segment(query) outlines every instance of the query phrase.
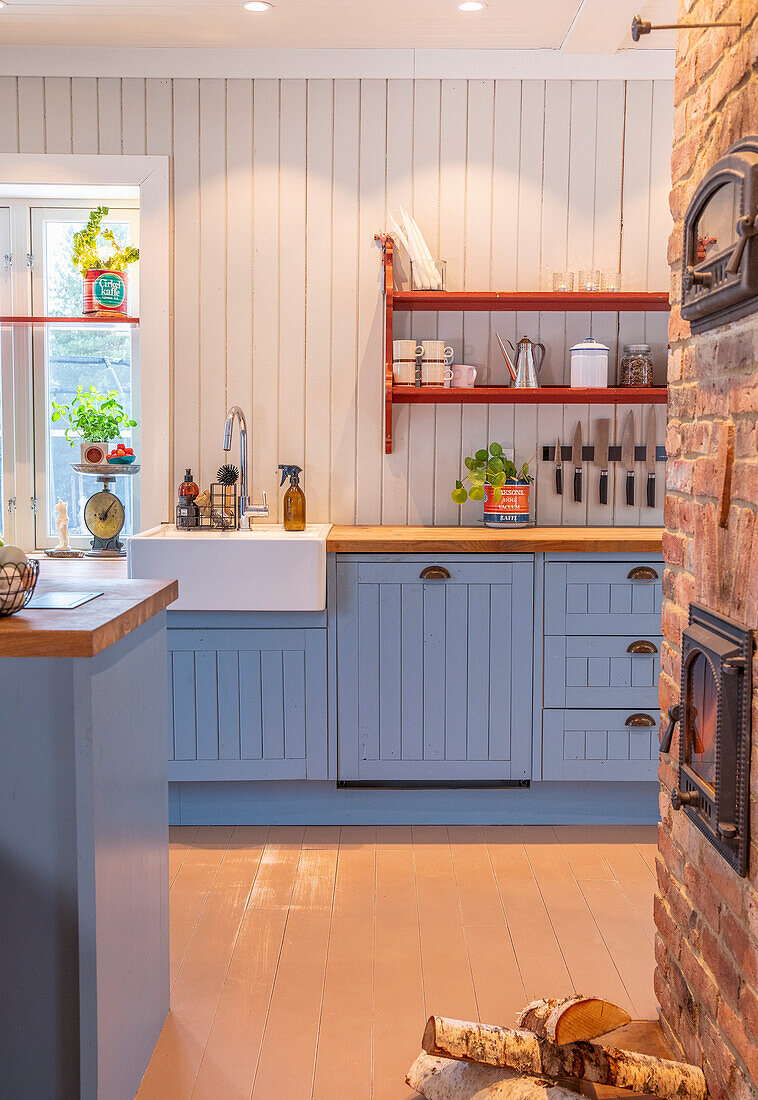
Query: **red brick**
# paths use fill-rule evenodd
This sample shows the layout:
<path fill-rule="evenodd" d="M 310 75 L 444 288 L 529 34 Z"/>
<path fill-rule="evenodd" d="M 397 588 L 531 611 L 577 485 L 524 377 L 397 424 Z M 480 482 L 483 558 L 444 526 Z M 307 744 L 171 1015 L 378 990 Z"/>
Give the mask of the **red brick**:
<path fill-rule="evenodd" d="M 742 1019 L 747 1029 L 752 1035 L 754 1039 L 758 1042 L 758 996 L 753 988 L 747 984 L 743 984 L 740 991 L 739 1000 L 739 1007 Z"/>
<path fill-rule="evenodd" d="M 654 918 L 657 927 L 668 946 L 670 955 L 674 958 L 678 957 L 681 947 L 682 936 L 679 929 L 661 898 L 655 894 L 654 899 Z"/>
<path fill-rule="evenodd" d="M 684 879 L 684 859 L 680 850 L 674 845 L 668 832 L 659 824 L 658 831 L 658 840 L 659 856 L 671 876 L 682 884 Z"/>
<path fill-rule="evenodd" d="M 739 989 L 739 978 L 731 955 L 727 952 L 723 942 L 708 926 L 703 926 L 700 942 L 703 958 L 719 988 L 722 998 L 735 1005 L 738 1003 Z"/>
<path fill-rule="evenodd" d="M 692 493 L 698 496 L 718 497 L 720 485 L 720 470 L 715 456 L 707 458 L 703 457 L 696 460 L 694 464 L 692 479 Z"/>
<path fill-rule="evenodd" d="M 693 464 L 692 460 L 686 459 L 674 459 L 666 462 L 666 485 L 668 490 L 690 494 L 692 490 L 692 472 Z"/>
<path fill-rule="evenodd" d="M 690 863 L 686 863 L 684 869 L 684 883 L 694 906 L 702 915 L 715 933 L 719 932 L 720 924 L 721 902 L 719 897 L 711 887 L 706 877 Z"/>
<path fill-rule="evenodd" d="M 758 462 L 754 461 L 748 462 L 736 460 L 734 465 L 732 475 L 732 498 L 752 503 L 758 502 Z"/>
<path fill-rule="evenodd" d="M 684 548 L 686 540 L 685 536 L 668 531 L 664 531 L 662 538 L 662 548 L 664 560 L 670 565 L 682 565 L 684 561 Z"/>
<path fill-rule="evenodd" d="M 704 968 L 700 959 L 693 950 L 686 937 L 682 943 L 679 964 L 693 996 L 698 1004 L 715 1018 L 718 1011 L 720 997 L 718 988 L 714 980 Z"/>
<path fill-rule="evenodd" d="M 740 1020 L 731 1007 L 722 999 L 719 1006 L 717 1021 L 720 1028 L 743 1063 L 748 1074 L 753 1080 L 758 1081 L 758 1046 L 746 1035 L 745 1030 Z"/>
<path fill-rule="evenodd" d="M 739 967 L 744 973 L 748 982 L 758 987 L 758 944 L 751 939 L 745 926 L 728 908 L 724 907 L 721 914 L 720 928 L 724 942 Z"/>

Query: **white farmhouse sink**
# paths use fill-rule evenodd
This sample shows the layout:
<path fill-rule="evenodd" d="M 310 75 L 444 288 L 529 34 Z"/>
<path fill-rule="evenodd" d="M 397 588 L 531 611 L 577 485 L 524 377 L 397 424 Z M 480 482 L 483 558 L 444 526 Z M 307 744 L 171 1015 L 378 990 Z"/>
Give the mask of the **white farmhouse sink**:
<path fill-rule="evenodd" d="M 256 524 L 248 531 L 179 530 L 173 525 L 161 525 L 128 539 L 128 576 L 135 579 L 178 579 L 179 597 L 170 610 L 235 611 L 319 611 L 326 607 L 326 540 L 331 524 L 310 525 L 302 532 L 287 532 L 278 524 Z"/>

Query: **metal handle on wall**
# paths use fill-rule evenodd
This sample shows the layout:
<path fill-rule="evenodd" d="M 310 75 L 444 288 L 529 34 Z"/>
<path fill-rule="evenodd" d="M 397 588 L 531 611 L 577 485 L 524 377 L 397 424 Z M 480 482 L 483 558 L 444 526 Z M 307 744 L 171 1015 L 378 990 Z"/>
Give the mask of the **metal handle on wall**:
<path fill-rule="evenodd" d="M 639 566 L 633 568 L 629 571 L 627 579 L 634 581 L 653 581 L 658 579 L 658 574 L 656 570 L 649 566 Z"/>
<path fill-rule="evenodd" d="M 430 580 L 451 579 L 451 574 L 447 569 L 441 566 L 430 566 L 423 569 L 420 574 L 420 579 L 425 580 Z"/>
<path fill-rule="evenodd" d="M 627 649 L 627 653 L 634 654 L 656 654 L 658 651 L 654 643 L 648 640 L 639 639 L 630 643 Z"/>
<path fill-rule="evenodd" d="M 625 726 L 636 727 L 651 727 L 655 725 L 655 720 L 651 715 L 641 712 L 629 715 L 625 721 Z"/>

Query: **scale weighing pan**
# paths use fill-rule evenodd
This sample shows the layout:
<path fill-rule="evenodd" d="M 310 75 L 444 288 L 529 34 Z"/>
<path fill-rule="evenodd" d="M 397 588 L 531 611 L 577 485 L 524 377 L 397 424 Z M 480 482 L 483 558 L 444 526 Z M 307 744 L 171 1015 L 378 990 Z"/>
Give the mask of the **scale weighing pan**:
<path fill-rule="evenodd" d="M 80 606 L 103 595 L 103 592 L 58 592 L 52 591 L 33 598 L 26 606 L 26 610 L 70 610 Z"/>

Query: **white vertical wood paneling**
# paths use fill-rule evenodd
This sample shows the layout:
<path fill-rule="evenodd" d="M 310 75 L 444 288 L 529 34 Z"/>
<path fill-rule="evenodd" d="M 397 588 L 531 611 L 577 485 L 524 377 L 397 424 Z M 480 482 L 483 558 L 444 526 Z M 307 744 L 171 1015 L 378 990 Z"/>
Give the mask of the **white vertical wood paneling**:
<path fill-rule="evenodd" d="M 221 457 L 220 436 L 226 404 L 240 402 L 253 426 L 253 493 L 268 491 L 273 519 L 281 516 L 277 462 L 302 464 L 311 521 L 452 523 L 477 521 L 479 505 L 454 506 L 449 495 L 465 454 L 496 438 L 523 460 L 538 454 L 536 495 L 540 522 L 660 522 L 660 512 L 623 506 L 623 477 L 617 478 L 613 508 L 598 508 L 596 470 L 585 468 L 585 501 L 576 506 L 571 499 L 573 471 L 566 463 L 564 498 L 554 496 L 552 463 L 541 462 L 541 448 L 560 438 L 568 446 L 578 417 L 591 444 L 595 419 L 610 414 L 618 439 L 626 410 L 542 407 L 395 406 L 393 455 L 383 456 L 383 314 L 379 253 L 372 234 L 386 227 L 386 209 L 411 208 L 434 254 L 447 261 L 448 288 L 550 289 L 553 271 L 591 266 L 614 271 L 620 259 L 625 288 L 659 289 L 667 285 L 668 167 L 672 120 L 671 81 L 412 80 L 232 80 L 2 77 L 0 81 L 0 150 L 30 152 L 168 153 L 172 155 L 173 400 L 174 480 L 190 464 L 201 481 L 210 481 Z M 568 381 L 568 348 L 590 332 L 610 345 L 613 375 L 621 343 L 645 339 L 653 345 L 661 380 L 665 369 L 666 315 L 480 314 L 398 315 L 396 335 L 443 339 L 479 370 L 479 382 L 504 383 L 508 377 L 493 332 L 515 341 L 522 333 L 546 343 L 545 382 Z M 398 247 L 397 280 L 408 279 L 407 260 Z M 643 414 L 637 409 L 639 443 L 643 437 Z"/>
<path fill-rule="evenodd" d="M 45 109 L 47 132 L 46 151 L 50 153 L 72 153 L 72 118 L 74 114 L 72 99 L 72 83 L 69 77 L 45 77 Z M 95 143 L 97 143 L 97 130 L 95 130 Z"/>
<path fill-rule="evenodd" d="M 98 152 L 99 135 L 97 78 L 88 77 L 78 77 L 71 80 L 71 107 L 73 152 L 80 154 L 93 154 Z M 48 120 L 48 147 L 50 138 L 49 118 Z"/>
<path fill-rule="evenodd" d="M 306 250 L 305 413 L 305 488 L 307 492 L 307 516 L 314 521 L 328 520 L 330 513 L 331 436 L 332 286 L 332 221 L 333 117 L 334 82 L 327 79 L 308 80 L 307 106 Z"/>

